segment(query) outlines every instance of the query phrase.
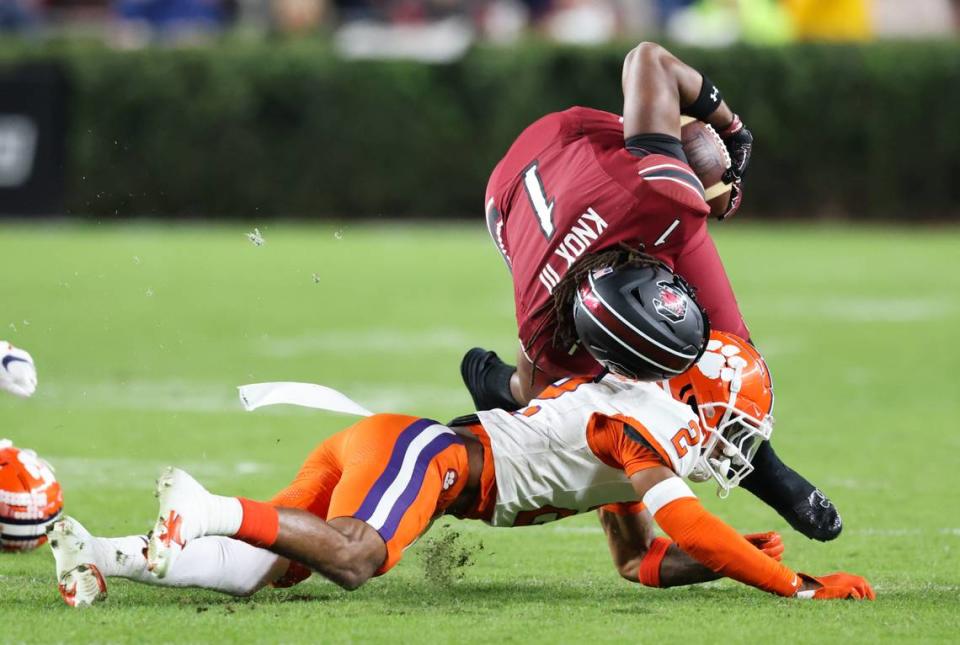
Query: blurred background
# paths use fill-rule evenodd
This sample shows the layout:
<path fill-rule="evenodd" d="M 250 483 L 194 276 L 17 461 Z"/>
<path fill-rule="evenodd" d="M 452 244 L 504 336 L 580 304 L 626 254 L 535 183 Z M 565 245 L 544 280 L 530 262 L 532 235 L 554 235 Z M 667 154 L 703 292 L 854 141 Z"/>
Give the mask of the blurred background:
<path fill-rule="evenodd" d="M 478 41 L 513 43 L 533 33 L 563 43 L 596 44 L 619 38 L 660 37 L 700 45 L 719 46 L 741 41 L 760 43 L 781 43 L 799 40 L 869 41 L 876 38 L 950 36 L 955 30 L 957 0 L 700 0 L 114 0 L 3 0 L 0 4 L 0 27 L 9 33 L 92 35 L 119 47 L 138 47 L 153 43 L 199 42 L 238 30 L 251 34 L 334 33 L 352 53 L 404 54 L 431 59 L 451 57 L 467 43 Z M 363 33 L 380 36 L 364 43 Z"/>
<path fill-rule="evenodd" d="M 745 210 L 761 217 L 926 219 L 954 217 L 960 190 L 960 139 L 954 117 L 960 98 L 959 0 L 324 0 L 0 0 L 0 213 L 8 215 L 67 214 L 88 217 L 479 217 L 486 175 L 517 133 L 537 116 L 575 104 L 620 110 L 619 68 L 626 49 L 641 39 L 657 39 L 712 77 L 757 137 L 756 157 L 747 182 Z"/>

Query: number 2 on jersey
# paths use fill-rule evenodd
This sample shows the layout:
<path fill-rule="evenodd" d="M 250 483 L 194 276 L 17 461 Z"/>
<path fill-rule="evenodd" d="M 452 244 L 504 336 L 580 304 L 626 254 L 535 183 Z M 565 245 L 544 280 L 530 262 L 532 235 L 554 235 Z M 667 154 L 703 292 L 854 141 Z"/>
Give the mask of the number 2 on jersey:
<path fill-rule="evenodd" d="M 690 447 L 697 445 L 700 441 L 702 437 L 702 433 L 696 421 L 691 421 L 688 427 L 681 428 L 674 436 L 671 441 L 679 457 L 684 457 L 687 453 Z"/>
<path fill-rule="evenodd" d="M 552 217 L 553 209 L 555 205 L 555 199 L 549 199 L 546 194 L 546 190 L 538 171 L 538 161 L 534 161 L 524 172 L 524 185 L 532 207 L 535 213 L 542 231 L 547 239 L 551 238 L 555 229 Z"/>

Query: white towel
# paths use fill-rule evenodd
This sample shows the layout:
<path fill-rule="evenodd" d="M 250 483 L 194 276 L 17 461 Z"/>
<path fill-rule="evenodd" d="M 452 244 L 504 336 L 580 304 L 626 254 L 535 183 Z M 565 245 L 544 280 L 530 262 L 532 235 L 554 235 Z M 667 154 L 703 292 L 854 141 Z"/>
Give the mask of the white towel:
<path fill-rule="evenodd" d="M 342 393 L 329 387 L 315 384 L 292 382 L 271 382 L 238 386 L 240 399 L 245 409 L 250 412 L 262 406 L 286 404 L 363 416 L 373 416 L 371 412 Z"/>

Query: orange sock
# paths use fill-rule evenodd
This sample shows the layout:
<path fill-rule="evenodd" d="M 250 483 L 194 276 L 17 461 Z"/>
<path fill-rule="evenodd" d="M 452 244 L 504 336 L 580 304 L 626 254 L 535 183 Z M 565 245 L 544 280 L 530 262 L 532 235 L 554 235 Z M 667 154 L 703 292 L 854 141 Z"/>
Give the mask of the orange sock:
<path fill-rule="evenodd" d="M 277 538 L 279 530 L 279 516 L 276 508 L 267 503 L 242 498 L 237 498 L 242 508 L 243 515 L 240 527 L 233 537 L 258 547 L 268 548 L 274 544 Z"/>

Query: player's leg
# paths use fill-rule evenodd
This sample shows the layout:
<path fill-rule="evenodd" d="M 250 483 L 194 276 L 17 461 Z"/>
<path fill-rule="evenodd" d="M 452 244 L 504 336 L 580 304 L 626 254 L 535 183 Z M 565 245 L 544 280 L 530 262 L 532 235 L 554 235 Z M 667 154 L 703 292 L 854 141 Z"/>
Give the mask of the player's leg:
<path fill-rule="evenodd" d="M 175 566 L 163 580 L 154 576 L 148 570 L 146 557 L 147 537 L 140 535 L 112 538 L 92 536 L 75 518 L 65 517 L 48 528 L 48 541 L 54 554 L 59 591 L 65 602 L 72 606 L 86 606 L 105 598 L 107 593 L 106 578 L 116 577 L 146 584 L 171 587 L 197 587 L 237 596 L 247 596 L 283 576 L 288 569 L 289 562 L 275 554 L 226 537 L 206 537 L 191 541 L 184 549 Z"/>
<path fill-rule="evenodd" d="M 435 513 L 455 498 L 464 482 L 468 459 L 462 439 L 449 429 L 431 421 L 395 415 L 378 415 L 362 421 L 340 435 L 338 463 L 330 465 L 338 479 L 329 502 L 329 522 L 303 509 L 279 508 L 276 504 L 212 495 L 182 470 L 170 469 L 158 483 L 161 513 L 150 543 L 148 558 L 157 575 L 165 575 L 185 544 L 202 535 L 228 535 L 305 564 L 345 588 L 354 589 L 374 575 L 382 574 L 398 562 L 403 550 L 424 530 Z"/>
<path fill-rule="evenodd" d="M 455 499 L 466 482 L 467 452 L 462 439 L 448 428 L 431 421 L 393 415 L 381 415 L 382 419 L 358 424 L 343 446 L 343 466 L 341 478 L 333 492 L 326 522 L 280 508 L 277 538 L 270 549 L 304 563 L 347 589 L 356 589 L 374 575 L 381 575 L 398 563 L 404 550 L 422 534 L 439 511 Z"/>
<path fill-rule="evenodd" d="M 769 442 L 763 442 L 753 459 L 754 470 L 740 485 L 776 510 L 793 528 L 809 538 L 825 541 L 838 537 L 842 527 L 841 518 L 831 501 L 816 487 L 781 461 Z M 743 338 L 750 339 L 749 331 L 743 319 L 731 285 L 715 245 L 704 228 L 701 233 L 690 240 L 674 261 L 674 270 L 697 289 L 696 299 L 707 312 L 713 329 L 734 333 Z"/>
<path fill-rule="evenodd" d="M 525 403 L 519 390 L 520 379 L 516 376 L 517 368 L 502 361 L 495 352 L 473 347 L 463 357 L 460 368 L 462 378 L 474 402 L 475 410 L 485 410 L 499 408 L 512 411 L 521 407 Z"/>
<path fill-rule="evenodd" d="M 356 589 L 374 575 L 386 557 L 386 546 L 376 531 L 363 521 L 350 517 L 340 517 L 327 521 L 303 510 L 278 507 L 269 504 L 244 500 L 242 523 L 235 537 L 250 543 L 260 544 L 274 552 L 302 563 L 348 591 Z"/>
<path fill-rule="evenodd" d="M 356 526 L 360 522 L 339 520 L 329 523 L 305 510 L 280 507 L 271 503 L 211 494 L 184 471 L 171 468 L 164 472 L 157 484 L 161 513 L 148 542 L 148 568 L 160 578 L 164 578 L 177 568 L 180 558 L 191 543 L 206 536 L 219 535 L 231 537 L 302 563 L 349 589 L 355 581 L 354 577 L 365 570 L 364 561 L 370 562 L 370 575 L 382 561 L 385 549 L 379 537 Z"/>
<path fill-rule="evenodd" d="M 82 606 L 96 601 L 106 594 L 105 578 L 120 577 L 147 584 L 177 587 L 199 587 L 239 596 L 249 595 L 266 585 L 289 587 L 309 577 L 310 569 L 271 552 L 228 537 L 212 536 L 191 540 L 183 546 L 175 565 L 167 567 L 162 578 L 150 572 L 145 551 L 149 541 L 145 535 L 119 538 L 103 538 L 92 536 L 76 519 L 66 518 L 51 527 L 50 541 L 55 557 L 61 593 L 68 604 Z M 300 508 L 321 516 L 326 514 L 333 488 L 339 479 L 339 469 L 331 460 L 330 452 L 343 437 L 337 435 L 327 440 L 310 454 L 291 484 L 279 492 L 271 502 L 278 506 Z"/>
<path fill-rule="evenodd" d="M 185 541 L 184 535 L 199 535 L 206 529 L 210 534 L 231 536 L 232 532 L 223 532 L 224 527 L 232 528 L 239 506 L 235 499 L 203 495 L 206 491 L 188 475 L 174 469 L 168 469 L 158 482 L 158 496 L 182 478 L 185 486 L 198 492 L 201 500 L 209 499 L 222 502 L 195 509 L 193 525 L 183 527 L 183 518 L 172 515 L 159 518 L 149 547 L 161 551 L 160 559 L 149 558 L 153 574 L 159 578 L 165 578 L 173 559 L 177 559 Z M 325 517 L 333 490 L 340 478 L 341 468 L 336 454 L 345 438 L 347 430 L 326 439 L 308 455 L 292 482 L 273 497 L 269 502 L 274 506 L 300 509 L 320 517 Z M 309 570 L 297 563 L 288 561 L 290 570 L 281 574 L 276 586 L 289 586 L 309 577 Z M 207 511 L 211 514 L 207 517 L 203 511 Z"/>
<path fill-rule="evenodd" d="M 474 402 L 476 410 L 487 410 L 497 408 L 513 411 L 525 405 L 546 387 L 557 380 L 564 377 L 566 373 L 552 374 L 542 368 L 542 362 L 536 368 L 530 359 L 522 350 L 518 350 L 516 366 L 510 365 L 501 360 L 496 353 L 478 348 L 473 348 L 466 353 L 461 363 L 461 376 Z"/>

